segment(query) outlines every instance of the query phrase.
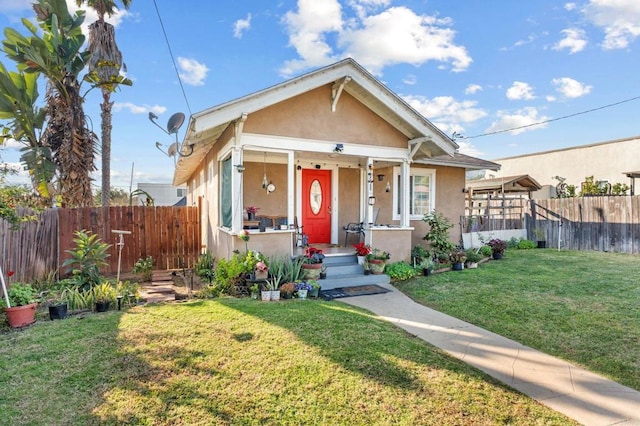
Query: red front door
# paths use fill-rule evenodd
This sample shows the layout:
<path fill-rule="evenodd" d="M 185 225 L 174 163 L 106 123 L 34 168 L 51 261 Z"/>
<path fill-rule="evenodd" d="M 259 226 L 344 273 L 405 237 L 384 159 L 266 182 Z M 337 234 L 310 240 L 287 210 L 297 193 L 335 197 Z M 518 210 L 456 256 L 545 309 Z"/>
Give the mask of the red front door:
<path fill-rule="evenodd" d="M 304 169 L 302 172 L 302 221 L 304 232 L 308 237 L 309 244 L 318 243 L 331 243 L 331 170 Z"/>

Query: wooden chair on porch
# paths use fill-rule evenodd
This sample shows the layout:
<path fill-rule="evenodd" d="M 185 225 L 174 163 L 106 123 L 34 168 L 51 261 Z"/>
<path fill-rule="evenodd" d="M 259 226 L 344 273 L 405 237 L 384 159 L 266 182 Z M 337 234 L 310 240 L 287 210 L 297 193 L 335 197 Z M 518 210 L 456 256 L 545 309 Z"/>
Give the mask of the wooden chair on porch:
<path fill-rule="evenodd" d="M 358 223 L 349 223 L 342 228 L 345 230 L 345 235 L 344 246 L 347 246 L 348 237 L 353 234 L 358 235 L 358 242 L 360 242 L 362 236 L 364 238 L 364 227 L 365 225 L 363 221 Z M 376 224 L 380 209 L 381 208 L 375 208 L 373 212 L 373 219 L 372 224 Z"/>

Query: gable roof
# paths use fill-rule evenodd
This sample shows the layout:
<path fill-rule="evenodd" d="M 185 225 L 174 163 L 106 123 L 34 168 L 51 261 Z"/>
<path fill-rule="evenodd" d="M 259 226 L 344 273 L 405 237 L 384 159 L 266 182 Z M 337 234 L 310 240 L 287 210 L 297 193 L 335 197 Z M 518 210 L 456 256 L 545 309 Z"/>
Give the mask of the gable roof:
<path fill-rule="evenodd" d="M 436 165 L 458 167 L 464 167 L 467 171 L 474 170 L 485 170 L 485 169 L 497 171 L 502 167 L 499 164 L 456 152 L 452 155 L 442 155 L 429 158 L 422 157 L 421 159 L 418 159 L 414 162 L 421 164 Z"/>
<path fill-rule="evenodd" d="M 519 176 L 500 177 L 496 178 L 468 181 L 466 183 L 466 188 L 473 190 L 474 193 L 489 192 L 493 192 L 495 191 L 508 193 L 509 192 L 526 192 L 540 190 L 542 187 L 537 181 L 528 175 L 517 175 Z"/>
<path fill-rule="evenodd" d="M 429 156 L 453 155 L 458 147 L 456 143 L 403 100 L 374 77 L 353 59 L 349 58 L 333 64 L 237 99 L 213 107 L 194 114 L 190 118 L 183 145 L 194 146 L 193 154 L 188 157 L 181 157 L 176 165 L 174 184 L 183 184 L 196 169 L 209 150 L 228 126 L 246 115 L 328 84 L 346 82 L 341 88 L 348 93 L 407 137 L 409 141 L 419 139 L 426 142 L 427 147 L 423 148 Z"/>

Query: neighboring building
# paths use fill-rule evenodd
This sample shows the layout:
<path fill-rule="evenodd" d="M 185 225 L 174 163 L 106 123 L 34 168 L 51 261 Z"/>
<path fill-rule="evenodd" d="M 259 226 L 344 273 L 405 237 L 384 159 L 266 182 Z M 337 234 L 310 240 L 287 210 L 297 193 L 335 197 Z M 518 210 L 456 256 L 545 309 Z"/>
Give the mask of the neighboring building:
<path fill-rule="evenodd" d="M 422 219 L 425 214 L 435 209 L 457 224 L 465 208 L 465 174 L 467 170 L 498 169 L 499 165 L 457 153 L 457 144 L 376 79 L 351 58 L 249 95 L 195 114 L 191 117 L 183 144 L 193 149 L 193 154 L 178 159 L 173 184 L 188 186 L 188 204 L 202 205 L 203 244 L 219 258 L 232 256 L 234 250 L 244 250 L 246 244 L 237 237 L 246 228 L 252 228 L 257 221 L 250 221 L 244 211 L 250 206 L 259 207 L 259 214 L 290 225 L 296 223 L 302 226 L 310 244 L 341 244 L 344 240 L 344 225 L 354 222 L 365 222 L 365 242 L 392 253 L 392 261 L 409 260 L 412 247 L 422 241 L 428 229 Z M 284 225 L 267 228 L 262 232 L 252 229 L 249 248 L 268 254 L 293 254 L 297 239 L 295 230 Z M 461 232 L 457 226 L 452 229 L 452 240 L 458 241 Z M 374 225 L 374 211 L 379 213 Z"/>
<path fill-rule="evenodd" d="M 541 190 L 534 193 L 532 198 L 550 198 L 555 197 L 555 188 L 559 181 L 556 177 L 564 178 L 567 185 L 575 185 L 578 193 L 586 177 L 593 176 L 594 180 L 609 184 L 622 183 L 632 186 L 634 181 L 627 174 L 640 171 L 640 136 L 536 153 L 493 160 L 501 166 L 499 172 L 490 172 L 486 173 L 487 178 L 522 175 L 530 175 L 542 186 Z"/>
<path fill-rule="evenodd" d="M 138 195 L 136 196 L 138 205 L 147 205 L 148 201 L 147 193 L 153 200 L 153 206 L 172 206 L 177 204 L 187 196 L 187 186 L 175 186 L 170 183 L 137 183 Z"/>

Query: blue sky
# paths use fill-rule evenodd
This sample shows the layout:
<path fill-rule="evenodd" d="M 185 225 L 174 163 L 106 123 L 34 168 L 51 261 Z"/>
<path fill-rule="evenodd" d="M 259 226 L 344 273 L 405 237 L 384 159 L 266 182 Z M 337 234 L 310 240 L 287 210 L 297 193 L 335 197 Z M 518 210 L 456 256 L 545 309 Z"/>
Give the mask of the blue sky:
<path fill-rule="evenodd" d="M 482 136 L 598 108 L 640 96 L 640 4 L 637 0 L 531 1 L 495 0 L 487 1 L 453 0 L 286 0 L 270 2 L 262 0 L 175 1 L 155 0 L 187 95 L 184 100 L 153 0 L 133 0 L 130 9 L 114 16 L 117 41 L 127 66 L 127 75 L 135 83 L 113 95 L 112 186 L 128 189 L 134 165 L 133 185 L 139 182 L 171 182 L 174 162 L 155 148 L 156 141 L 169 146 L 173 139 L 148 122 L 148 112 L 156 113 L 162 126 L 174 112 L 195 113 L 350 56 L 365 67 L 390 88 L 449 135 L 456 132 L 466 137 L 456 140 L 465 154 L 491 159 L 640 135 L 639 123 L 640 99 L 542 125 Z M 0 0 L 0 26 L 21 29 L 20 17 L 33 17 L 27 0 Z M 85 110 L 99 134 L 99 93 L 88 94 Z M 7 144 L 0 152 L 4 162 L 16 163 L 18 156 L 15 144 Z M 76 0 L 67 0 L 74 10 Z M 95 173 L 95 186 L 101 178 Z M 96 18 L 89 14 L 87 23 Z"/>

